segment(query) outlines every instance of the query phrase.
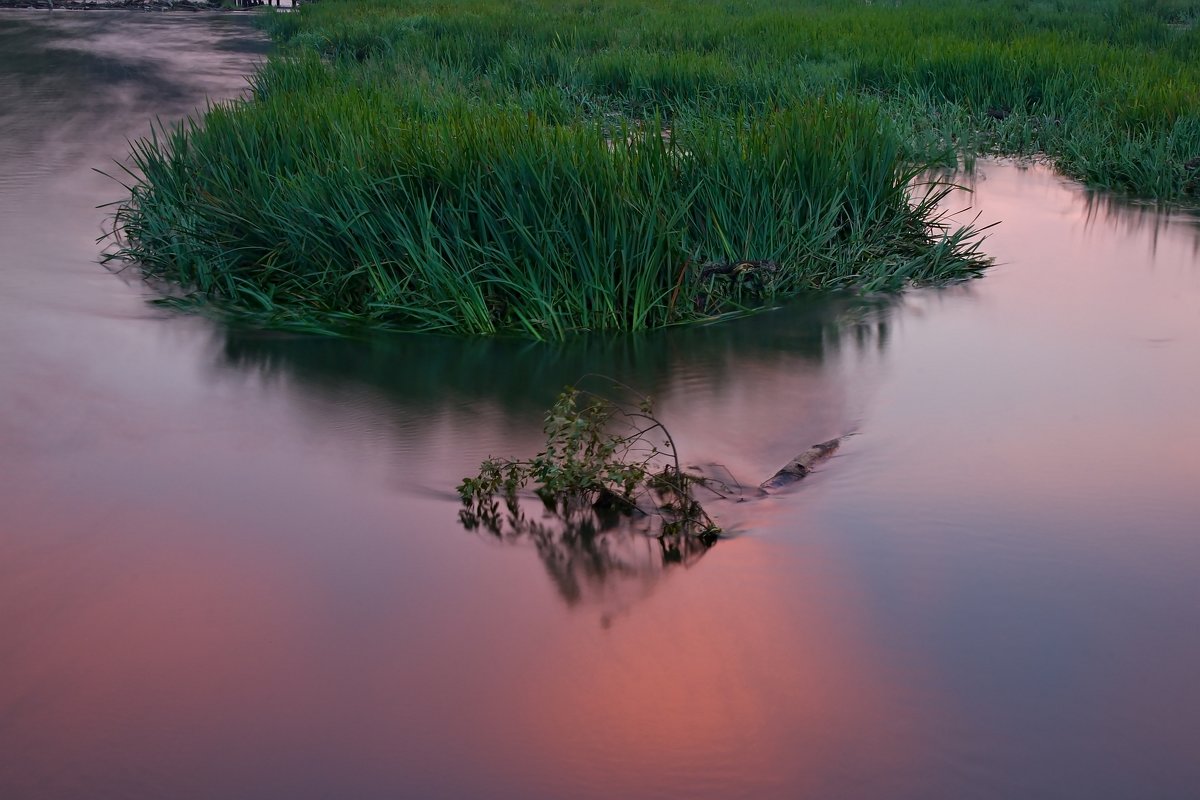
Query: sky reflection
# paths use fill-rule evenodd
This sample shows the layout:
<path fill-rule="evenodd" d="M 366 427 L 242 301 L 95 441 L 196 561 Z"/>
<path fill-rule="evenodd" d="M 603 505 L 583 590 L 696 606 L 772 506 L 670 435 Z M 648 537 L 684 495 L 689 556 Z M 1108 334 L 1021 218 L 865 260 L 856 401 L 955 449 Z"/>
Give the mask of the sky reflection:
<path fill-rule="evenodd" d="M 0 33 L 0 117 L 10 135 L 0 140 L 0 238 L 0 603 L 0 794 L 3 798 L 451 797 L 1191 798 L 1200 784 L 1199 739 L 1200 498 L 1194 398 L 1200 395 L 1200 285 L 1195 224 L 1097 200 L 1043 170 L 983 163 L 972 203 L 994 227 L 987 246 L 1000 262 L 979 282 L 897 298 L 808 301 L 722 326 L 556 346 L 411 337 L 340 343 L 254 334 L 148 310 L 144 291 L 96 265 L 97 211 L 112 189 L 89 169 L 124 153 L 124 136 L 142 133 L 165 95 L 158 88 L 109 94 L 88 83 L 91 60 L 62 56 L 72 85 L 25 80 L 24 55 L 107 24 L 102 50 L 136 50 L 139 65 L 179 84 L 178 108 L 238 92 L 254 48 L 213 48 L 235 31 L 196 16 L 172 20 L 169 37 L 155 15 L 115 15 L 121 25 L 78 15 L 5 17 Z M 652 540 L 614 540 L 612 569 L 550 574 L 535 544 L 508 546 L 462 530 L 451 488 L 485 456 L 536 453 L 542 413 L 557 391 L 586 372 L 604 372 L 651 393 L 690 463 L 722 463 L 744 483 L 756 483 L 808 445 L 855 430 L 838 454 L 792 492 L 720 510 L 735 536 L 675 568 L 655 560 Z M 34 134 L 64 114 L 92 138 L 41 149 Z M 45 36 L 2 39 L 18 26 Z"/>

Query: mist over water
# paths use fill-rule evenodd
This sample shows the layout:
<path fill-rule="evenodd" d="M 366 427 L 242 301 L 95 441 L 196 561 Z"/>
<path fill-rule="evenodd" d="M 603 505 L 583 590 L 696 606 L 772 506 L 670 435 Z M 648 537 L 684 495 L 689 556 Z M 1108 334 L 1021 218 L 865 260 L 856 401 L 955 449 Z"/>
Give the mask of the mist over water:
<path fill-rule="evenodd" d="M 481 797 L 1193 798 L 1200 784 L 1200 629 L 1200 426 L 1200 227 L 1196 221 L 1092 194 L 1039 168 L 985 162 L 952 202 L 994 227 L 986 247 L 999 261 L 980 281 L 898 297 L 814 299 L 723 325 L 557 344 L 403 336 L 341 342 L 242 330 L 159 310 L 134 274 L 113 275 L 98 263 L 108 203 L 122 198 L 114 176 L 128 141 L 213 100 L 238 96 L 267 44 L 237 16 L 0 13 L 0 798 Z M 543 413 L 559 389 L 587 373 L 603 373 L 650 393 L 689 463 L 718 464 L 753 485 L 812 443 L 855 431 L 834 458 L 792 492 L 715 509 L 733 536 L 704 551 L 666 558 L 653 541 L 622 536 L 507 542 L 460 527 L 453 487 L 485 457 L 536 453 Z"/>

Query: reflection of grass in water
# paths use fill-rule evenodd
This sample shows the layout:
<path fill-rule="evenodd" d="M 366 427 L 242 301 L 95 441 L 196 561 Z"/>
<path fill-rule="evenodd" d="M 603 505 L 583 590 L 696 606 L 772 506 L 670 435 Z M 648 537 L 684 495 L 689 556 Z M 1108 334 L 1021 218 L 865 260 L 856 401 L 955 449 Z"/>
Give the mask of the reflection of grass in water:
<path fill-rule="evenodd" d="M 604 373 L 661 398 L 681 374 L 701 373 L 712 387 L 732 387 L 746 382 L 748 371 L 776 370 L 793 374 L 842 357 L 843 352 L 869 352 L 887 347 L 896 297 L 882 294 L 871 298 L 838 297 L 791 303 L 787 308 L 722 324 L 631 335 L 574 338 L 564 342 L 535 342 L 503 338 L 471 339 L 438 336 L 378 335 L 365 341 L 258 333 L 226 326 L 219 329 L 218 364 L 222 369 L 251 370 L 267 378 L 297 381 L 309 390 L 341 393 L 349 386 L 363 386 L 385 399 L 398 417 L 420 416 L 454 404 L 495 403 L 522 420 L 547 408 L 560 388 L 588 372 Z"/>
<path fill-rule="evenodd" d="M 830 360 L 829 376 L 836 375 L 840 350 L 874 352 L 886 347 L 893 296 L 871 299 L 847 298 L 801 303 L 782 311 L 734 320 L 726 324 L 611 337 L 578 337 L 566 343 L 385 334 L 367 342 L 217 329 L 216 368 L 287 387 L 288 392 L 327 398 L 311 425 L 330 427 L 329 414 L 350 415 L 335 425 L 339 442 L 347 439 L 350 418 L 372 442 L 387 436 L 389 451 L 399 442 L 406 453 L 459 447 L 441 420 L 446 419 L 471 442 L 494 441 L 497 452 L 511 452 L 512 441 L 534 442 L 532 429 L 559 387 L 595 367 L 664 397 L 675 392 L 681 375 L 703 373 L 706 382 L 719 391 L 735 391 L 765 374 L 804 375 Z M 543 564 L 557 590 L 568 604 L 622 609 L 654 589 L 666 577 L 697 562 L 711 545 L 687 534 L 654 537 L 653 520 L 608 513 L 576 515 L 569 520 L 550 512 L 530 493 L 524 493 L 513 525 L 475 528 L 481 539 L 530 548 Z M 781 462 L 767 453 L 753 451 L 756 467 L 733 475 L 706 463 L 703 473 L 728 484 L 764 477 Z M 436 476 L 439 490 L 463 473 L 464 464 L 431 470 L 426 462 L 402 478 L 420 483 Z M 736 536 L 741 515 L 702 492 L 704 506 L 731 519 Z M 827 432 L 803 430 L 791 437 L 798 448 Z M 488 452 L 473 446 L 471 464 Z M 490 411 L 503 410 L 498 422 Z"/>

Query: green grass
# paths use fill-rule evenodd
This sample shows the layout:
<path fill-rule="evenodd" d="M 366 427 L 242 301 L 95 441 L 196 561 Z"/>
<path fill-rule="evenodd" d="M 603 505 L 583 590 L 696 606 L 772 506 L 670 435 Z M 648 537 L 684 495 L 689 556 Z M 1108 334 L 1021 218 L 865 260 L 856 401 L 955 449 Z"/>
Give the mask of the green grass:
<path fill-rule="evenodd" d="M 347 325 L 560 338 L 577 331 L 639 330 L 739 313 L 799 292 L 832 289 L 886 290 L 971 276 L 984 265 L 975 231 L 947 228 L 935 209 L 940 190 L 913 189 L 922 170 L 981 153 L 1040 154 L 1089 183 L 1164 201 L 1195 199 L 1200 138 L 1198 3 L 983 0 L 930 0 L 872 4 L 802 0 L 675 1 L 325 0 L 263 20 L 281 48 L 255 78 L 252 101 L 214 106 L 205 117 L 136 144 L 133 195 L 119 213 L 126 245 L 117 255 L 188 288 L 197 299 L 275 324 L 326 330 Z M 761 266 L 725 276 L 711 268 L 744 261 Z"/>

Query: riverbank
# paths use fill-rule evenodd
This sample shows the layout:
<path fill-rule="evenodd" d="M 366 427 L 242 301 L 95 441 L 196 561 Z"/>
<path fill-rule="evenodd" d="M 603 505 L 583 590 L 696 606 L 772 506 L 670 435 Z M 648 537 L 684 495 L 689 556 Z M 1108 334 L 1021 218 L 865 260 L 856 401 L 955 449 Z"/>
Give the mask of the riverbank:
<path fill-rule="evenodd" d="M 976 275 L 985 264 L 973 231 L 949 227 L 937 215 L 937 194 L 913 196 L 910 181 L 929 167 L 985 153 L 1044 154 L 1061 170 L 1099 185 L 1173 203 L 1195 200 L 1200 167 L 1196 9 L 1188 4 L 1073 3 L 1034 10 L 1021 3 L 913 2 L 900 7 L 852 6 L 811 0 L 783 11 L 764 1 L 689 4 L 613 2 L 568 6 L 542 1 L 515 7 L 482 0 L 445 7 L 425 1 L 335 0 L 265 20 L 281 49 L 256 77 L 252 102 L 212 109 L 205 119 L 138 145 L 134 156 L 142 178 L 118 218 L 127 240 L 117 255 L 190 289 L 197 301 L 233 309 L 264 324 L 323 329 L 352 325 L 558 338 L 580 330 L 633 330 L 710 319 L 816 289 L 888 290 Z"/>

